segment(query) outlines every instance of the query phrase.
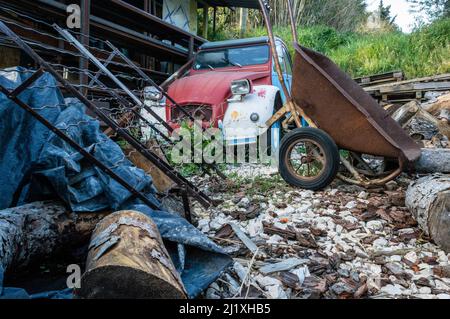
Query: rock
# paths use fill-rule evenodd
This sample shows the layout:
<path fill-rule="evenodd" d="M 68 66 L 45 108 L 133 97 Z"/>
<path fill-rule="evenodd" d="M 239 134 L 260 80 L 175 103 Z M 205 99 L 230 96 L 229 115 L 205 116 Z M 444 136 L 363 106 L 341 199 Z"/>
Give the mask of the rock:
<path fill-rule="evenodd" d="M 380 265 L 373 264 L 369 264 L 369 267 L 368 268 L 369 272 L 375 275 L 378 275 L 382 273 L 382 270 Z"/>
<path fill-rule="evenodd" d="M 263 225 L 260 219 L 252 219 L 254 220 L 250 220 L 246 228 L 247 231 L 250 237 L 255 237 L 261 234 L 263 230 Z"/>
<path fill-rule="evenodd" d="M 373 243 L 373 245 L 379 247 L 383 247 L 387 245 L 388 243 L 389 242 L 385 239 L 380 237 L 381 238 L 376 239 Z"/>
<path fill-rule="evenodd" d="M 198 221 L 198 225 L 197 228 L 204 233 L 206 233 L 210 231 L 209 220 L 205 219 L 202 219 Z"/>
<path fill-rule="evenodd" d="M 242 284 L 243 281 L 244 283 L 245 278 L 247 274 L 248 269 L 238 262 L 235 262 L 233 266 L 233 268 L 235 272 L 238 276 Z"/>
<path fill-rule="evenodd" d="M 396 190 L 398 187 L 398 186 L 397 182 L 393 181 L 391 181 L 387 183 L 386 182 L 385 186 L 387 190 L 392 191 Z"/>
<path fill-rule="evenodd" d="M 383 229 L 383 225 L 381 221 L 377 220 L 374 220 L 367 222 L 366 225 L 367 228 L 373 231 L 378 231 Z"/>
<path fill-rule="evenodd" d="M 438 294 L 437 297 L 439 299 L 448 299 L 446 300 L 450 299 L 450 294 Z"/>
<path fill-rule="evenodd" d="M 265 287 L 268 294 L 271 299 L 288 299 L 286 293 L 281 286 L 282 285 L 275 285 L 271 286 Z"/>
<path fill-rule="evenodd" d="M 276 234 L 271 236 L 270 237 L 267 241 L 267 244 L 278 244 L 283 241 L 285 241 L 283 240 L 285 239 L 280 236 Z"/>
<path fill-rule="evenodd" d="M 412 251 L 410 252 L 405 255 L 404 254 L 404 258 L 413 264 L 417 263 L 418 259 L 418 257 L 415 251 Z"/>
<path fill-rule="evenodd" d="M 307 259 L 291 258 L 290 258 L 274 264 L 269 264 L 265 265 L 259 269 L 260 272 L 264 274 L 268 274 L 276 272 L 285 271 L 287 271 L 299 265 L 307 263 L 308 261 Z"/>
<path fill-rule="evenodd" d="M 369 195 L 367 192 L 363 191 L 358 194 L 358 198 L 363 199 L 367 199 Z"/>
<path fill-rule="evenodd" d="M 402 289 L 400 285 L 394 285 L 388 284 L 380 289 L 380 291 L 390 295 L 401 295 L 402 293 Z"/>
<path fill-rule="evenodd" d="M 306 278 L 310 276 L 310 274 L 309 270 L 307 266 L 305 266 L 300 268 L 289 271 L 297 276 L 298 278 L 301 285 L 302 285 Z"/>
<path fill-rule="evenodd" d="M 278 286 L 282 285 L 281 281 L 275 278 L 267 276 L 265 276 L 259 275 L 255 277 L 256 282 L 263 288 L 267 287 L 268 286 L 278 285 Z"/>
<path fill-rule="evenodd" d="M 343 294 L 353 295 L 355 293 L 355 289 L 346 283 L 342 282 L 338 282 L 331 286 L 331 291 L 337 295 L 340 296 Z"/>
<path fill-rule="evenodd" d="M 357 202 L 355 201 L 352 201 L 348 202 L 345 206 L 345 208 L 350 209 L 356 208 L 357 206 Z"/>
<path fill-rule="evenodd" d="M 391 274 L 396 275 L 396 276 L 404 274 L 404 271 L 400 263 L 394 262 L 389 262 L 384 265 L 388 270 Z"/>
<path fill-rule="evenodd" d="M 419 289 L 419 293 L 422 294 L 431 294 L 431 288 L 427 287 L 422 287 Z"/>
<path fill-rule="evenodd" d="M 247 197 L 243 197 L 238 203 L 238 207 L 245 208 L 249 207 L 250 203 L 251 203 L 249 199 Z"/>

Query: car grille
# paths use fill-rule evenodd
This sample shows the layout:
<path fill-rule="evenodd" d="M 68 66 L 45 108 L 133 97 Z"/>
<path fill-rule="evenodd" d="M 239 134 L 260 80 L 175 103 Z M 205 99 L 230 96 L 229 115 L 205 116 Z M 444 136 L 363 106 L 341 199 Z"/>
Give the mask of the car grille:
<path fill-rule="evenodd" d="M 209 105 L 183 105 L 185 106 L 181 106 L 187 113 L 195 119 L 209 122 L 212 118 L 212 107 Z M 171 120 L 174 122 L 180 122 L 184 120 L 187 120 L 188 118 L 179 108 L 173 107 L 172 109 L 171 116 Z"/>

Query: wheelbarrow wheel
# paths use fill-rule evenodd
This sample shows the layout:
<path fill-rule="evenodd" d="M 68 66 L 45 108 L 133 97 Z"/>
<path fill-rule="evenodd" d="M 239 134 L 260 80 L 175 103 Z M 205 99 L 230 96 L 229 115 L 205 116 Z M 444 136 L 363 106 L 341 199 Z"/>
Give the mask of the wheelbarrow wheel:
<path fill-rule="evenodd" d="M 315 128 L 298 128 L 285 135 L 282 140 L 279 155 L 279 172 L 283 179 L 290 185 L 310 190 L 319 190 L 324 188 L 330 184 L 336 177 L 340 164 L 340 159 L 338 147 L 329 135 L 323 131 Z"/>

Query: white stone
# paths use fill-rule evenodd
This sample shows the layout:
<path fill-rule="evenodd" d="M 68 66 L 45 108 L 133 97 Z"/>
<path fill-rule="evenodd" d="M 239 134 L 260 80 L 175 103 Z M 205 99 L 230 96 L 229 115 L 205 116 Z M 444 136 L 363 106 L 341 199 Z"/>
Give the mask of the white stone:
<path fill-rule="evenodd" d="M 390 257 L 390 261 L 393 262 L 400 262 L 402 259 L 403 258 L 399 255 L 394 255 Z"/>
<path fill-rule="evenodd" d="M 296 274 L 299 279 L 300 284 L 304 284 L 303 283 L 305 279 L 305 278 L 310 276 L 310 274 L 309 270 L 307 266 L 305 266 L 297 269 L 291 270 L 291 273 Z"/>
<path fill-rule="evenodd" d="M 284 239 L 284 238 L 276 234 L 271 236 L 270 237 L 267 241 L 268 244 L 277 244 L 283 241 Z"/>
<path fill-rule="evenodd" d="M 363 199 L 367 199 L 369 194 L 367 192 L 363 191 L 362 191 L 358 194 L 358 198 Z"/>
<path fill-rule="evenodd" d="M 266 289 L 270 298 L 273 299 L 286 299 L 288 298 L 285 292 L 282 288 L 281 286 L 277 285 L 272 285 L 274 286 L 270 286 L 266 287 Z"/>
<path fill-rule="evenodd" d="M 256 219 L 252 219 L 254 220 L 250 220 L 246 229 L 250 237 L 254 237 L 261 234 L 263 230 L 263 225 L 261 221 L 262 220 Z"/>
<path fill-rule="evenodd" d="M 422 294 L 431 294 L 431 288 L 427 287 L 422 287 L 420 288 L 419 289 L 419 293 Z"/>
<path fill-rule="evenodd" d="M 367 267 L 370 272 L 371 273 L 377 275 L 381 274 L 382 270 L 381 266 L 376 264 L 365 264 L 369 266 Z"/>
<path fill-rule="evenodd" d="M 285 208 L 286 209 L 276 211 L 277 216 L 280 217 L 288 217 L 296 211 L 294 207 L 293 206 L 289 206 Z"/>
<path fill-rule="evenodd" d="M 438 254 L 438 258 L 439 256 L 438 260 L 441 264 L 445 265 L 448 264 L 449 260 L 447 255 L 446 255 L 444 251 L 439 251 Z"/>
<path fill-rule="evenodd" d="M 404 256 L 405 259 L 414 264 L 418 261 L 418 257 L 415 251 L 410 251 L 412 252 L 409 252 L 405 255 Z"/>
<path fill-rule="evenodd" d="M 266 286 L 281 285 L 282 285 L 281 281 L 275 278 L 267 276 L 257 275 L 255 278 L 256 282 L 262 287 L 265 288 Z"/>
<path fill-rule="evenodd" d="M 345 215 L 344 220 L 350 223 L 357 223 L 359 221 L 356 217 L 349 215 L 347 216 L 346 217 Z"/>
<path fill-rule="evenodd" d="M 352 201 L 348 202 L 345 206 L 345 208 L 350 209 L 356 208 L 357 206 L 357 202 L 355 201 Z"/>
<path fill-rule="evenodd" d="M 206 233 L 210 231 L 209 220 L 207 219 L 200 219 L 198 223 L 198 229 L 204 233 Z"/>
<path fill-rule="evenodd" d="M 337 189 L 333 189 L 328 193 L 332 196 L 335 196 L 339 190 Z"/>
<path fill-rule="evenodd" d="M 374 220 L 367 222 L 366 225 L 367 228 L 374 231 L 378 231 L 383 229 L 383 225 L 381 221 L 375 220 Z"/>
<path fill-rule="evenodd" d="M 401 295 L 403 290 L 400 285 L 394 284 L 396 285 L 394 285 L 389 284 L 383 287 L 382 287 L 380 291 L 386 293 L 390 295 Z"/>
<path fill-rule="evenodd" d="M 385 239 L 381 237 L 377 239 L 373 242 L 373 246 L 378 247 L 383 247 L 387 245 L 388 243 L 389 242 Z"/>
<path fill-rule="evenodd" d="M 448 294 L 438 294 L 437 297 L 439 299 L 450 299 L 450 295 Z"/>
<path fill-rule="evenodd" d="M 273 226 L 276 228 L 283 230 L 286 230 L 288 226 L 286 223 L 282 223 L 277 221 L 275 222 L 274 222 Z"/>
<path fill-rule="evenodd" d="M 447 284 L 440 280 L 435 280 L 436 289 L 442 290 L 446 290 L 450 291 L 450 287 Z"/>

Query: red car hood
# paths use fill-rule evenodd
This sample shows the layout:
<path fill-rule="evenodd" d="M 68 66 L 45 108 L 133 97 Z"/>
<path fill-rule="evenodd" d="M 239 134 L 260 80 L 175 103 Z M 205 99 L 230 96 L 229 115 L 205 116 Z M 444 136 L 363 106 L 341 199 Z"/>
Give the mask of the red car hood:
<path fill-rule="evenodd" d="M 269 72 L 234 72 L 212 71 L 208 72 L 204 72 L 185 77 L 178 80 L 169 86 L 168 94 L 180 105 L 187 104 L 205 104 L 216 105 L 221 103 L 231 95 L 230 88 L 231 82 L 235 80 L 246 79 L 253 81 L 271 76 Z"/>

